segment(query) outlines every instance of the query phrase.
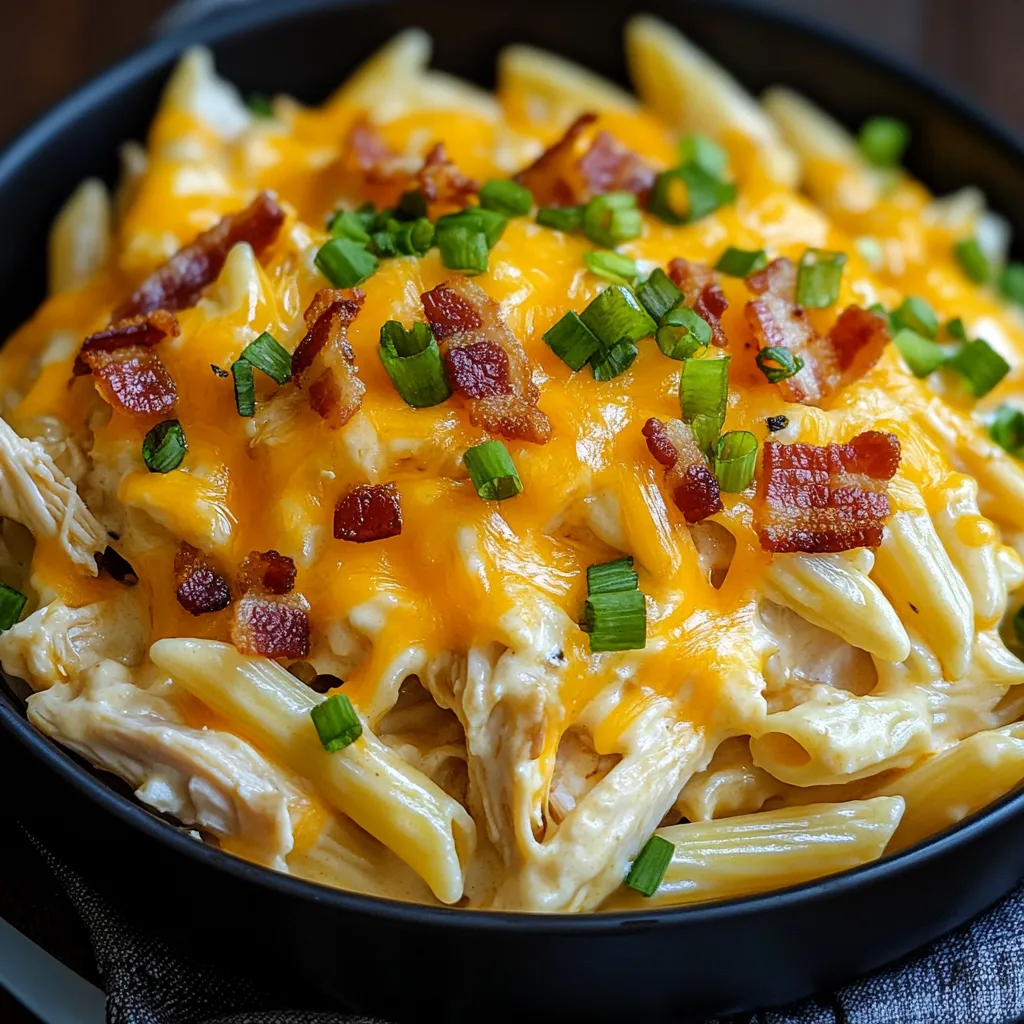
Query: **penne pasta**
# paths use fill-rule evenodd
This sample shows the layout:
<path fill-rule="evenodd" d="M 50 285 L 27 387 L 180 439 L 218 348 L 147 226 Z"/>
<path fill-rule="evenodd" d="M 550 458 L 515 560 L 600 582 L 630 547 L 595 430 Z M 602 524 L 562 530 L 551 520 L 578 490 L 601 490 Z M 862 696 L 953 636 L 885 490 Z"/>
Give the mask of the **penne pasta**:
<path fill-rule="evenodd" d="M 52 227 L 49 242 L 49 288 L 52 295 L 82 287 L 98 273 L 107 261 L 111 246 L 111 203 L 106 187 L 98 179 L 89 179 L 83 182 L 62 208 Z"/>

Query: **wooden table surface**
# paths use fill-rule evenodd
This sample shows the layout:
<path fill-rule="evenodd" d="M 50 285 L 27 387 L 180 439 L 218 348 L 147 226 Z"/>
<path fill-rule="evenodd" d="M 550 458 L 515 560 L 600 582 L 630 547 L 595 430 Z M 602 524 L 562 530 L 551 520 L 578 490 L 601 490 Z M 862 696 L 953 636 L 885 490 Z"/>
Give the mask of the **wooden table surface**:
<path fill-rule="evenodd" d="M 820 20 L 916 64 L 970 94 L 1009 125 L 1024 134 L 1024 76 L 1018 72 L 1024 28 L 1024 3 L 1019 0 L 828 0 L 761 0 L 762 4 Z M 4 27 L 0 42 L 0 145 L 74 87 L 146 41 L 157 18 L 175 5 L 173 0 L 4 0 Z M 95 980 L 95 970 L 84 930 L 62 891 L 15 824 L 0 822 L 0 914 L 72 967 Z M 26 1024 L 35 1020 L 0 989 L 0 1022 Z"/>

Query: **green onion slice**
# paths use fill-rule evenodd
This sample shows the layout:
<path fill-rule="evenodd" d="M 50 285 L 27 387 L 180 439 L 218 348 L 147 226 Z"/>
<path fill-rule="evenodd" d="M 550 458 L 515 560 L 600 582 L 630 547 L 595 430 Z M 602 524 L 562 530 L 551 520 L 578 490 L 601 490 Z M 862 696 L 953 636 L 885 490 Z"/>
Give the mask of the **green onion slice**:
<path fill-rule="evenodd" d="M 836 303 L 839 297 L 841 279 L 847 258 L 845 253 L 809 248 L 802 256 L 799 266 L 796 293 L 797 304 L 810 308 L 826 308 Z"/>
<path fill-rule="evenodd" d="M 715 461 L 715 474 L 722 491 L 736 493 L 744 491 L 750 484 L 754 475 L 758 446 L 755 435 L 747 431 L 730 431 L 721 436 L 718 442 Z"/>
<path fill-rule="evenodd" d="M 992 276 L 992 265 L 975 237 L 959 241 L 953 249 L 958 262 L 966 275 L 975 282 L 983 284 L 988 282 Z"/>
<path fill-rule="evenodd" d="M 401 224 L 393 235 L 396 249 L 403 255 L 424 255 L 434 243 L 435 231 L 434 225 L 427 218 L 421 218 Z"/>
<path fill-rule="evenodd" d="M 349 238 L 332 238 L 320 248 L 315 258 L 315 265 L 329 282 L 336 288 L 349 288 L 354 287 L 374 274 L 380 265 L 378 259 L 364 247 Z"/>
<path fill-rule="evenodd" d="M 892 314 L 893 325 L 898 329 L 907 328 L 926 338 L 933 339 L 938 335 L 939 321 L 932 307 L 922 298 L 915 296 L 908 296 Z"/>
<path fill-rule="evenodd" d="M 731 357 L 727 356 L 717 359 L 684 359 L 680 380 L 679 391 L 683 420 L 691 423 L 701 416 L 714 423 L 716 437 L 725 418 L 728 395 L 728 374 Z"/>
<path fill-rule="evenodd" d="M 616 378 L 629 369 L 639 353 L 635 344 L 626 338 L 611 347 L 604 350 L 591 359 L 591 366 L 595 380 L 606 381 Z"/>
<path fill-rule="evenodd" d="M 447 268 L 463 271 L 468 274 L 484 273 L 488 268 L 489 252 L 486 236 L 482 229 L 477 229 L 464 224 L 437 230 L 435 237 L 443 265 Z"/>
<path fill-rule="evenodd" d="M 639 892 L 645 897 L 651 897 L 656 892 L 662 881 L 674 854 L 675 848 L 671 842 L 654 834 L 645 845 L 631 867 L 625 881 L 627 886 Z"/>
<path fill-rule="evenodd" d="M 910 135 L 908 126 L 902 121 L 889 117 L 873 117 L 864 122 L 859 132 L 858 143 L 861 151 L 868 161 L 878 167 L 889 168 L 899 165 L 909 141 Z"/>
<path fill-rule="evenodd" d="M 467 450 L 462 457 L 478 495 L 484 500 L 491 501 L 502 500 L 513 497 L 522 491 L 523 485 L 504 443 L 490 439 Z"/>
<path fill-rule="evenodd" d="M 569 311 L 565 315 L 543 334 L 543 339 L 555 354 L 573 370 L 578 371 L 597 353 L 605 347 L 586 325 L 575 311 Z"/>
<path fill-rule="evenodd" d="M 630 257 L 613 251 L 605 250 L 587 252 L 583 258 L 589 271 L 600 277 L 613 283 L 631 286 L 637 275 L 637 269 L 635 261 Z"/>
<path fill-rule="evenodd" d="M 362 734 L 362 725 L 348 697 L 343 694 L 334 694 L 312 708 L 310 714 L 323 748 L 328 753 L 333 753 L 355 742 Z"/>
<path fill-rule="evenodd" d="M 637 206 L 636 196 L 629 192 L 612 192 L 593 198 L 584 208 L 582 225 L 584 233 L 595 244 L 607 248 L 613 248 L 623 242 L 639 237 L 642 231 L 642 215 Z"/>
<path fill-rule="evenodd" d="M 669 310 L 662 318 L 656 333 L 657 343 L 662 353 L 670 358 L 681 360 L 693 356 L 699 349 L 708 347 L 712 334 L 710 325 L 692 309 L 684 306 L 678 306 Z"/>
<path fill-rule="evenodd" d="M 793 376 L 802 370 L 804 366 L 804 361 L 801 356 L 784 347 L 773 347 L 760 350 L 756 358 L 757 366 L 770 383 L 777 383 Z"/>
<path fill-rule="evenodd" d="M 660 267 L 654 269 L 646 281 L 640 284 L 636 289 L 635 294 L 655 322 L 660 322 L 663 316 L 683 299 L 682 293 L 668 275 Z"/>
<path fill-rule="evenodd" d="M 989 434 L 994 441 L 1005 450 L 1019 457 L 1024 453 L 1024 412 L 1009 405 L 1003 405 L 997 410 L 988 430 Z"/>
<path fill-rule="evenodd" d="M 925 378 L 947 361 L 947 355 L 941 346 L 905 327 L 894 336 L 893 343 L 903 358 L 911 372 L 918 378 Z"/>
<path fill-rule="evenodd" d="M 591 565 L 586 570 L 588 593 L 591 597 L 597 594 L 634 590 L 638 590 L 638 574 L 633 570 L 634 562 L 633 556 L 625 556 L 617 560 Z"/>
<path fill-rule="evenodd" d="M 419 189 L 410 189 L 403 193 L 394 211 L 396 219 L 406 221 L 413 221 L 427 217 L 427 199 Z"/>
<path fill-rule="evenodd" d="M 240 358 L 248 362 L 255 368 L 260 370 L 279 385 L 286 383 L 291 378 L 291 356 L 269 332 L 263 332 L 241 352 Z"/>
<path fill-rule="evenodd" d="M 655 334 L 657 328 L 655 323 L 639 303 L 635 295 L 626 287 L 619 285 L 611 285 L 598 294 L 588 305 L 581 315 L 582 322 L 607 346 L 611 346 L 623 340 L 634 342 Z"/>
<path fill-rule="evenodd" d="M 435 224 L 437 236 L 453 228 L 464 228 L 474 231 L 482 231 L 486 239 L 488 249 L 492 248 L 501 237 L 507 225 L 507 218 L 492 210 L 480 207 L 472 207 L 459 212 L 439 217 Z"/>
<path fill-rule="evenodd" d="M 974 397 L 979 398 L 991 391 L 1009 372 L 1009 364 L 984 339 L 975 339 L 962 346 L 948 362 L 948 366 L 959 374 L 967 388 Z"/>
<path fill-rule="evenodd" d="M 547 207 L 539 209 L 536 218 L 536 222 L 543 226 L 568 233 L 572 233 L 582 229 L 584 210 L 584 206 L 561 207 Z"/>
<path fill-rule="evenodd" d="M 697 164 L 688 164 L 663 172 L 657 176 L 648 201 L 648 209 L 666 223 L 677 225 L 697 221 L 713 212 L 720 207 L 734 201 L 736 196 L 736 186 L 710 174 Z"/>
<path fill-rule="evenodd" d="M 695 165 L 712 177 L 721 178 L 728 167 L 728 155 L 722 147 L 706 136 L 695 133 L 689 133 L 680 140 L 679 149 L 680 163 L 684 165 Z"/>
<path fill-rule="evenodd" d="M 1001 293 L 1010 300 L 1019 304 L 1024 304 L 1024 263 L 1018 262 L 1009 262 L 1004 269 L 1000 277 L 999 285 Z"/>
<path fill-rule="evenodd" d="M 963 321 L 959 316 L 948 321 L 944 326 L 944 331 L 949 338 L 962 344 L 969 340 L 967 335 L 966 328 Z"/>
<path fill-rule="evenodd" d="M 147 432 L 142 442 L 142 457 L 150 472 L 166 473 L 175 469 L 181 464 L 188 449 L 185 433 L 177 419 L 167 419 L 156 425 Z"/>
<path fill-rule="evenodd" d="M 253 417 L 255 410 L 255 390 L 252 364 L 242 358 L 232 363 L 231 370 L 233 379 L 236 405 L 238 414 L 243 417 Z"/>
<path fill-rule="evenodd" d="M 407 404 L 415 408 L 425 408 L 440 404 L 450 396 L 451 391 L 436 341 L 427 325 L 419 322 L 407 331 L 400 322 L 392 320 L 385 323 L 381 328 L 378 354 L 384 367 L 396 389 Z"/>
<path fill-rule="evenodd" d="M 11 628 L 19 619 L 27 600 L 26 596 L 19 591 L 5 584 L 0 583 L 0 631 L 5 631 Z"/>
<path fill-rule="evenodd" d="M 724 252 L 716 265 L 716 269 L 727 275 L 740 278 L 745 278 L 766 266 L 768 262 L 767 254 L 764 249 L 752 250 L 746 250 L 734 247 L 728 247 Z"/>
<path fill-rule="evenodd" d="M 518 217 L 528 215 L 533 206 L 533 196 L 530 190 L 524 186 L 513 181 L 504 179 L 490 179 L 480 189 L 478 195 L 481 206 L 494 211 L 508 218 Z"/>
<path fill-rule="evenodd" d="M 644 595 L 638 590 L 620 590 L 593 594 L 586 601 L 584 612 L 585 626 L 590 635 L 590 648 L 592 652 L 635 650 L 643 649 L 646 644 L 646 603 Z"/>
<path fill-rule="evenodd" d="M 366 219 L 356 212 L 350 211 L 340 211 L 333 216 L 329 222 L 328 229 L 332 236 L 338 238 L 347 238 L 362 246 L 370 242 L 370 235 L 366 230 Z"/>
<path fill-rule="evenodd" d="M 709 460 L 713 461 L 715 455 L 722 424 L 722 420 L 717 415 L 705 414 L 697 414 L 689 423 L 695 442 L 700 450 Z"/>

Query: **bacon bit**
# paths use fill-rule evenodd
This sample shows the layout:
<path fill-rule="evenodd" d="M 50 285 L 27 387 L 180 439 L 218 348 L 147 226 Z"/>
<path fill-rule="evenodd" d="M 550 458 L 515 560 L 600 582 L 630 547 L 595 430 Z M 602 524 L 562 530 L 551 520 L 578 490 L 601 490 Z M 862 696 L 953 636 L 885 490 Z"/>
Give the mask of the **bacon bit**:
<path fill-rule="evenodd" d="M 82 353 L 80 357 L 95 380 L 97 388 L 108 404 L 130 415 L 150 415 L 167 413 L 173 409 L 178 397 L 174 381 L 159 357 L 152 349 L 139 345 L 131 345 L 112 351 L 97 349 Z"/>
<path fill-rule="evenodd" d="M 260 655 L 271 658 L 303 658 L 308 656 L 310 649 L 310 627 L 305 599 L 298 595 L 275 601 L 247 594 L 236 603 L 231 628 L 231 640 L 240 652 L 247 655 Z"/>
<path fill-rule="evenodd" d="M 546 415 L 537 408 L 539 393 L 531 378 L 531 369 L 521 343 L 511 332 L 499 314 L 498 306 L 480 287 L 463 277 L 455 277 L 421 296 L 427 319 L 438 341 L 454 388 L 467 398 L 471 423 L 507 438 L 527 440 L 542 444 L 550 438 L 551 427 Z"/>
<path fill-rule="evenodd" d="M 718 482 L 699 449 L 687 424 L 675 418 L 666 423 L 652 416 L 641 429 L 651 453 L 666 470 L 666 484 L 672 488 L 674 501 L 689 524 L 696 523 L 723 509 Z"/>
<path fill-rule="evenodd" d="M 399 492 L 393 483 L 378 485 L 358 485 L 340 499 L 335 507 L 333 532 L 336 539 L 362 543 L 384 539 L 399 535 L 403 525 Z"/>
<path fill-rule="evenodd" d="M 681 258 L 676 258 L 669 263 L 668 272 L 672 280 L 683 293 L 684 303 L 705 320 L 712 329 L 712 342 L 715 346 L 725 348 L 728 344 L 728 340 L 722 327 L 720 318 L 728 307 L 728 302 L 719 286 L 716 272 L 708 266 Z"/>
<path fill-rule="evenodd" d="M 180 325 L 174 315 L 162 310 L 155 310 L 146 315 L 141 315 L 118 321 L 106 328 L 87 337 L 84 341 L 73 368 L 74 376 L 86 375 L 91 372 L 89 366 L 83 358 L 83 353 L 94 351 L 114 351 L 131 346 L 153 347 L 166 338 L 180 336 Z"/>
<path fill-rule="evenodd" d="M 131 297 L 114 312 L 112 319 L 117 321 L 159 310 L 175 311 L 191 307 L 197 303 L 203 290 L 217 278 L 231 249 L 240 242 L 250 243 L 258 258 L 275 241 L 285 220 L 285 213 L 269 193 L 262 191 L 250 205 L 238 213 L 223 217 L 218 223 L 181 249 L 144 281 Z"/>
<path fill-rule="evenodd" d="M 174 560 L 174 572 L 176 584 L 176 596 L 179 604 L 193 616 L 220 611 L 231 603 L 231 594 L 226 580 L 218 573 L 213 564 L 200 550 L 185 542 L 181 542 Z"/>
<path fill-rule="evenodd" d="M 448 207 L 465 207 L 467 198 L 478 191 L 479 184 L 462 173 L 448 155 L 443 142 L 438 142 L 431 148 L 417 177 L 419 188 L 427 202 Z"/>
<path fill-rule="evenodd" d="M 293 589 L 296 578 L 296 568 L 293 559 L 272 549 L 265 552 L 252 551 L 243 562 L 240 568 L 238 579 L 239 590 L 244 594 L 252 590 L 277 595 L 287 594 Z"/>
<path fill-rule="evenodd" d="M 311 408 L 334 429 L 341 427 L 359 410 L 365 387 L 358 376 L 353 353 L 347 339 L 347 330 L 358 314 L 365 295 L 359 288 L 349 292 L 329 288 L 318 291 L 305 314 L 307 332 L 292 356 L 292 372 L 297 384 L 307 391 Z"/>
<path fill-rule="evenodd" d="M 368 184 L 393 184 L 403 187 L 409 182 L 410 175 L 403 165 L 402 158 L 389 147 L 378 130 L 365 119 L 360 119 L 353 125 L 348 137 L 346 148 L 349 162 L 355 169 L 363 174 Z"/>
<path fill-rule="evenodd" d="M 584 150 L 587 131 L 598 118 L 595 113 L 585 113 L 576 119 L 560 140 L 547 149 L 535 162 L 517 174 L 515 180 L 530 189 L 539 205 L 570 206 L 584 203 L 595 196 L 612 191 L 629 191 L 641 196 L 648 193 L 656 174 L 634 153 L 623 146 L 606 131 L 599 132 Z"/>
<path fill-rule="evenodd" d="M 891 512 L 886 486 L 897 470 L 901 455 L 899 440 L 891 433 L 867 430 L 844 444 L 787 444 L 765 441 L 761 477 L 758 489 L 761 546 L 767 551 L 817 553 L 846 551 L 858 547 L 879 547 L 883 536 L 884 525 Z"/>
<path fill-rule="evenodd" d="M 820 406 L 840 389 L 863 376 L 877 362 L 890 338 L 888 326 L 883 318 L 856 305 L 848 307 L 839 317 L 827 337 L 818 334 L 805 309 L 795 303 L 797 271 L 791 260 L 779 258 L 746 279 L 747 286 L 758 298 L 746 304 L 746 318 L 760 348 L 786 347 L 804 360 L 804 367 L 791 377 L 778 382 L 778 387 L 789 401 Z"/>

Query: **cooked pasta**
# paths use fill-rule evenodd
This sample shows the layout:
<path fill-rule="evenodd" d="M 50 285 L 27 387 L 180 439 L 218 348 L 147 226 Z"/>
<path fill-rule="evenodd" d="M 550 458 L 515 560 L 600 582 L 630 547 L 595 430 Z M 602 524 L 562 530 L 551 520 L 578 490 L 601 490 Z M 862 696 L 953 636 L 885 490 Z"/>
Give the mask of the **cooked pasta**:
<path fill-rule="evenodd" d="M 87 180 L 58 213 L 50 239 L 50 299 L 0 351 L 0 663 L 26 686 L 29 719 L 43 732 L 131 786 L 139 800 L 232 854 L 323 884 L 389 897 L 481 909 L 569 912 L 664 906 L 743 896 L 861 866 L 957 823 L 1024 781 L 1024 617 L 1018 615 L 1024 546 L 1024 320 L 998 286 L 1009 230 L 974 189 L 937 199 L 899 167 L 902 128 L 880 121 L 859 137 L 783 87 L 758 100 L 666 23 L 640 14 L 624 40 L 637 96 L 560 57 L 515 44 L 500 54 L 496 95 L 431 68 L 431 39 L 415 28 L 396 36 L 317 109 L 283 96 L 250 103 L 218 75 L 207 50 L 186 53 L 167 86 L 146 146 L 126 144 L 117 188 Z"/>

